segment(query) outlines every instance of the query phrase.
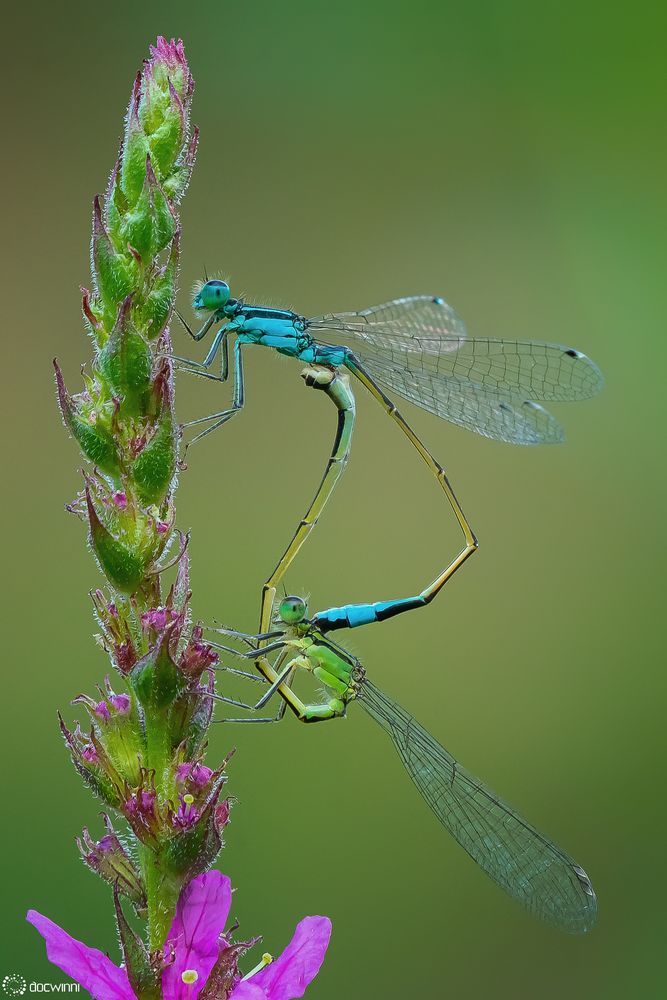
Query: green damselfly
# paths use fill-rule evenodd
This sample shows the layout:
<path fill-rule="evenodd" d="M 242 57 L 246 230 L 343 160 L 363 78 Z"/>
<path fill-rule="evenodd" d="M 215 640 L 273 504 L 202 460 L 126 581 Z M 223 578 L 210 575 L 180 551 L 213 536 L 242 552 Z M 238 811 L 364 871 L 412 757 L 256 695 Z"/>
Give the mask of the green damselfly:
<path fill-rule="evenodd" d="M 586 871 L 460 764 L 424 727 L 369 680 L 362 664 L 327 633 L 344 626 L 333 624 L 330 612 L 322 612 L 308 619 L 306 601 L 292 595 L 279 602 L 274 631 L 254 636 L 223 628 L 214 630 L 244 642 L 250 648 L 244 653 L 220 643 L 212 643 L 222 650 L 254 661 L 271 685 L 255 706 L 217 694 L 217 700 L 254 712 L 263 707 L 277 690 L 283 697 L 278 715 L 265 719 L 250 715 L 221 722 L 274 722 L 282 718 L 287 704 L 302 722 L 316 722 L 345 715 L 350 704 L 358 704 L 389 735 L 411 779 L 434 814 L 469 855 L 501 888 L 520 901 L 530 912 L 570 933 L 584 933 L 594 925 L 597 909 L 596 897 Z M 312 674 L 323 686 L 327 697 L 321 702 L 307 705 L 293 692 L 292 681 L 299 670 Z M 267 655 L 276 652 L 276 660 L 271 664 Z"/>

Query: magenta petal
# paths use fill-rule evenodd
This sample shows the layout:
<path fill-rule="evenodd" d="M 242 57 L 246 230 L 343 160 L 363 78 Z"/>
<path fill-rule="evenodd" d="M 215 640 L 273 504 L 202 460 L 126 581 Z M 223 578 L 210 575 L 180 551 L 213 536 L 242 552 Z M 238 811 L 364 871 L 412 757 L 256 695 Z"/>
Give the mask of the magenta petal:
<path fill-rule="evenodd" d="M 291 942 L 279 957 L 271 964 L 257 973 L 247 982 L 262 989 L 269 1000 L 294 1000 L 303 996 L 306 989 L 321 967 L 328 945 L 331 933 L 331 922 L 328 917 L 316 916 L 305 917 L 298 925 Z M 231 995 L 237 1000 L 237 990 Z"/>
<path fill-rule="evenodd" d="M 241 981 L 236 986 L 230 996 L 229 1000 L 266 1000 L 266 993 L 260 987 L 252 985 L 251 981 Z"/>
<path fill-rule="evenodd" d="M 180 1000 L 184 989 L 181 976 L 184 971 L 194 969 L 198 974 L 198 980 L 191 988 L 191 998 L 195 1000 L 205 983 L 219 954 L 219 937 L 223 933 L 231 903 L 231 882 L 227 877 L 215 869 L 193 879 L 181 894 L 177 907 L 176 914 L 165 944 L 165 956 L 169 956 L 171 949 L 175 951 L 175 961 L 165 969 L 162 979 L 164 1000 Z"/>
<path fill-rule="evenodd" d="M 110 959 L 97 949 L 89 947 L 73 938 L 51 920 L 31 909 L 27 914 L 27 919 L 45 939 L 48 959 L 88 991 L 95 1000 L 137 1000 L 130 986 L 126 972 L 112 963 Z"/>

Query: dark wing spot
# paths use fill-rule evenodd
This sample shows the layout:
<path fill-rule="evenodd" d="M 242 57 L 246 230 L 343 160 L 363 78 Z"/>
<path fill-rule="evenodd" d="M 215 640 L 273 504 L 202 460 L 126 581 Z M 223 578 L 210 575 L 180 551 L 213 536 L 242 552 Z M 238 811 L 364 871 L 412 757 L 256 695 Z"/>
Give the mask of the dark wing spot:
<path fill-rule="evenodd" d="M 566 355 L 572 358 L 577 358 L 581 357 L 581 353 L 573 349 L 569 349 L 565 351 Z"/>
<path fill-rule="evenodd" d="M 584 870 L 580 866 L 576 865 L 572 865 L 572 869 L 582 885 L 582 887 L 587 894 L 595 899 L 595 893 L 593 889 L 591 881 Z"/>

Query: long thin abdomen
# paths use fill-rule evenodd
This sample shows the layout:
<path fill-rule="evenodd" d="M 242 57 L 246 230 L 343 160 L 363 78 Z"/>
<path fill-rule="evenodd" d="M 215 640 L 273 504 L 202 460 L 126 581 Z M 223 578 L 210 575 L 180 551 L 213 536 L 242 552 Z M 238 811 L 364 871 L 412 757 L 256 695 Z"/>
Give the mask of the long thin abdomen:
<path fill-rule="evenodd" d="M 424 606 L 425 602 L 423 596 L 419 595 L 414 597 L 366 604 L 354 604 L 333 608 L 317 613 L 312 620 L 319 630 L 323 633 L 344 628 L 348 629 L 386 620 L 400 614 Z"/>

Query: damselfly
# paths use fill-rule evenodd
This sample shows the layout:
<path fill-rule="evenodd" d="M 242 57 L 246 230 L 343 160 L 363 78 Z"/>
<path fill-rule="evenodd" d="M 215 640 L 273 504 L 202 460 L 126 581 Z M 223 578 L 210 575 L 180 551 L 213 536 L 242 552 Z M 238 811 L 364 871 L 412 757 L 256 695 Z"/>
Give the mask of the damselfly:
<path fill-rule="evenodd" d="M 445 472 L 380 386 L 385 385 L 418 406 L 488 437 L 519 444 L 555 443 L 563 438 L 559 423 L 534 400 L 572 400 L 594 395 L 603 383 L 595 363 L 575 349 L 535 342 L 468 338 L 463 322 L 442 298 L 430 296 L 409 297 L 357 312 L 330 314 L 307 319 L 294 312 L 249 303 L 232 297 L 228 283 L 216 279 L 206 281 L 195 295 L 193 308 L 210 314 L 197 333 L 178 315 L 193 339 L 200 341 L 214 325 L 220 324 L 204 362 L 177 358 L 192 370 L 209 370 L 219 353 L 221 360 L 220 382 L 228 379 L 228 338 L 234 334 L 234 387 L 232 407 L 188 422 L 185 426 L 209 423 L 189 444 L 219 428 L 244 406 L 245 396 L 242 348 L 247 344 L 269 347 L 308 364 L 335 370 L 346 369 L 370 391 L 415 447 L 447 496 L 465 538 L 461 552 L 416 599 L 419 607 L 429 602 L 477 547 L 477 540 Z M 265 588 L 262 623 L 264 628 L 271 585 L 283 574 L 305 536 L 302 523 L 295 536 L 296 548 L 288 549 Z M 345 445 L 348 453 L 354 420 L 354 408 L 347 406 Z M 320 333 L 355 344 L 354 353 L 348 346 L 325 343 L 318 338 Z M 321 511 L 326 499 L 320 487 L 310 510 Z M 398 613 L 398 602 L 391 602 L 393 614 Z M 306 535 L 314 521 L 307 522 Z"/>
<path fill-rule="evenodd" d="M 228 336 L 235 334 L 234 353 L 235 388 L 233 406 L 189 423 L 213 422 L 199 436 L 208 434 L 244 406 L 242 347 L 248 343 L 268 347 L 306 363 L 346 367 L 372 394 L 394 419 L 402 420 L 381 386 L 388 388 L 418 406 L 463 427 L 487 437 L 516 444 L 556 443 L 564 439 L 560 425 L 537 401 L 570 401 L 594 396 L 603 385 L 599 368 L 585 355 L 571 347 L 530 341 L 469 337 L 462 320 L 443 298 L 425 295 L 406 297 L 356 312 L 341 312 L 306 318 L 294 312 L 251 303 L 232 297 L 228 283 L 210 279 L 195 293 L 193 309 L 210 314 L 196 333 L 181 319 L 191 336 L 199 342 L 213 326 L 222 323 L 201 366 L 208 369 L 220 352 L 223 380 L 228 376 Z M 330 344 L 320 339 L 323 335 L 342 344 Z"/>
<path fill-rule="evenodd" d="M 270 685 L 263 697 L 253 706 L 217 694 L 216 699 L 253 712 L 263 707 L 277 690 L 284 698 L 277 716 L 263 719 L 250 715 L 221 722 L 277 722 L 288 704 L 300 720 L 308 723 L 344 716 L 350 703 L 359 703 L 390 737 L 410 777 L 431 810 L 462 847 L 493 880 L 537 916 L 571 933 L 584 933 L 592 927 L 598 910 L 595 893 L 585 870 L 454 759 L 427 730 L 369 680 L 361 663 L 326 634 L 339 626 L 330 611 L 319 613 L 308 619 L 306 602 L 300 597 L 285 597 L 278 606 L 275 631 L 253 636 L 228 629 L 215 629 L 250 646 L 245 653 L 219 643 L 213 644 L 229 653 L 256 661 Z M 309 672 L 325 687 L 326 699 L 318 704 L 304 704 L 291 687 L 297 671 Z M 276 661 L 270 665 L 268 654 L 276 652 Z M 259 649 L 259 642 L 269 643 Z"/>

